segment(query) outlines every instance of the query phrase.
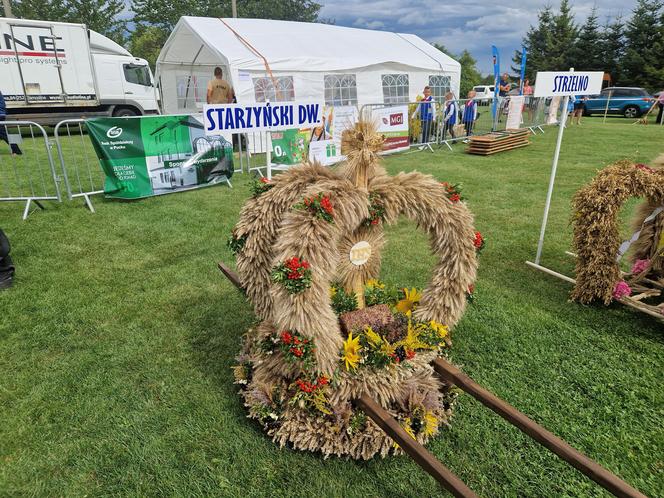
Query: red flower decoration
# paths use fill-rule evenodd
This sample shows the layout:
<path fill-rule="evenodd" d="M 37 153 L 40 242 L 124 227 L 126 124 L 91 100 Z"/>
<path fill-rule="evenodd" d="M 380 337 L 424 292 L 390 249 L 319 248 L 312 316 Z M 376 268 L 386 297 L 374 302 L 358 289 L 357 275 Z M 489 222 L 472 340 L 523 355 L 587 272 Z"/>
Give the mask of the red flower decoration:
<path fill-rule="evenodd" d="M 290 344 L 292 341 L 292 335 L 287 331 L 283 331 L 280 336 L 282 342 L 286 344 Z"/>
<path fill-rule="evenodd" d="M 454 203 L 460 201 L 460 195 L 456 193 L 455 193 L 450 196 L 450 200 Z"/>
<path fill-rule="evenodd" d="M 408 350 L 406 353 L 406 358 L 409 360 L 414 358 L 415 356 L 415 351 L 413 350 Z"/>
<path fill-rule="evenodd" d="M 635 165 L 635 168 L 639 169 L 648 173 L 653 173 L 656 171 L 644 164 L 640 163 Z"/>
<path fill-rule="evenodd" d="M 480 232 L 478 231 L 475 232 L 474 246 L 478 249 L 479 249 L 483 246 L 484 242 L 483 238 Z"/>
<path fill-rule="evenodd" d="M 261 177 L 260 180 L 260 182 L 265 184 L 269 183 L 269 180 L 265 177 Z"/>

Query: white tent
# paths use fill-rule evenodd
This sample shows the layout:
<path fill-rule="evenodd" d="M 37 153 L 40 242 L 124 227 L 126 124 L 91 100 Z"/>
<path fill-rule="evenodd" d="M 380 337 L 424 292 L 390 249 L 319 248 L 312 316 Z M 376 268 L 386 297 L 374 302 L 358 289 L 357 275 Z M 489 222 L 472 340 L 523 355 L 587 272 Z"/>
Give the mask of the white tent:
<path fill-rule="evenodd" d="M 157 61 L 157 77 L 161 90 L 164 113 L 190 113 L 200 111 L 206 100 L 206 88 L 215 67 L 220 66 L 224 72 L 224 77 L 234 86 L 238 102 L 249 103 L 271 100 L 323 101 L 327 104 L 344 105 L 405 102 L 414 100 L 426 84 L 431 86 L 434 96 L 440 99 L 449 89 L 458 96 L 460 73 L 460 64 L 415 35 L 350 28 L 324 24 L 252 19 L 182 17 L 166 42 Z"/>

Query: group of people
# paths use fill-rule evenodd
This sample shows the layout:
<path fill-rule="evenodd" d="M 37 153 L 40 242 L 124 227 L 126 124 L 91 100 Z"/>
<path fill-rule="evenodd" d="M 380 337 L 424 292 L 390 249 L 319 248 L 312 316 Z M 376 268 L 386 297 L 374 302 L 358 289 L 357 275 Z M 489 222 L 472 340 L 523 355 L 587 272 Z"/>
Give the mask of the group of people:
<path fill-rule="evenodd" d="M 436 108 L 434 99 L 429 86 L 425 86 L 423 90 L 424 97 L 419 103 L 413 113 L 412 118 L 414 119 L 419 117 L 421 124 L 421 143 L 425 144 L 429 143 L 431 137 L 432 125 L 436 118 Z M 442 136 L 444 141 L 449 133 L 454 140 L 456 137 L 455 126 L 459 117 L 459 106 L 452 92 L 446 92 L 443 110 L 442 129 Z M 461 114 L 461 122 L 464 126 L 466 136 L 472 136 L 474 125 L 479 115 L 475 98 L 477 92 L 470 90 L 467 95 L 468 99 L 463 106 Z"/>

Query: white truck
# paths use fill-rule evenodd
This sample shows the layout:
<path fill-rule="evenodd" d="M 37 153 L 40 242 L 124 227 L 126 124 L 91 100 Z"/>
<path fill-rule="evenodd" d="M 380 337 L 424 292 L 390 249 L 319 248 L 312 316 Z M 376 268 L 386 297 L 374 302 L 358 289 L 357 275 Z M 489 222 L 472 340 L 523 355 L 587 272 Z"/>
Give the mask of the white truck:
<path fill-rule="evenodd" d="M 8 119 L 37 121 L 43 124 L 54 124 L 64 119 L 97 116 L 133 116 L 159 113 L 158 95 L 148 63 L 143 59 L 135 58 L 125 49 L 108 38 L 79 24 L 5 18 L 0 18 L 0 90 L 3 94 L 7 105 Z"/>

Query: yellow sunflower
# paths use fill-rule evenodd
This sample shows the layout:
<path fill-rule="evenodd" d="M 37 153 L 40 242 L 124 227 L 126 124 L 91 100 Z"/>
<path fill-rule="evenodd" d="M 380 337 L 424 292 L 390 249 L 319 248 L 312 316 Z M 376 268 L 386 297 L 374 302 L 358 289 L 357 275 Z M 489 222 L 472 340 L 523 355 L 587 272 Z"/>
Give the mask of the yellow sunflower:
<path fill-rule="evenodd" d="M 421 299 L 423 294 L 415 288 L 408 289 L 404 287 L 403 291 L 405 297 L 396 304 L 396 310 L 409 316 L 415 308 Z"/>
<path fill-rule="evenodd" d="M 360 358 L 359 352 L 361 348 L 359 341 L 361 339 L 358 337 L 353 338 L 352 332 L 350 332 L 347 339 L 343 344 L 344 348 L 342 359 L 345 363 L 346 369 L 349 370 L 357 368 Z"/>
<path fill-rule="evenodd" d="M 425 412 L 424 420 L 425 424 L 424 425 L 424 431 L 425 435 L 429 436 L 433 436 L 437 432 L 439 423 L 437 417 L 430 411 Z"/>
<path fill-rule="evenodd" d="M 433 320 L 432 320 L 429 325 L 430 325 L 431 329 L 435 331 L 439 336 L 441 339 L 446 337 L 449 331 L 448 327 L 447 326 Z"/>
<path fill-rule="evenodd" d="M 369 279 L 366 283 L 366 287 L 371 288 L 383 289 L 385 288 L 385 284 L 381 283 L 379 280 L 375 279 Z"/>
<path fill-rule="evenodd" d="M 372 346 L 377 347 L 382 343 L 382 340 L 380 336 L 375 332 L 373 330 L 370 326 L 367 326 L 364 333 L 368 341 Z"/>

